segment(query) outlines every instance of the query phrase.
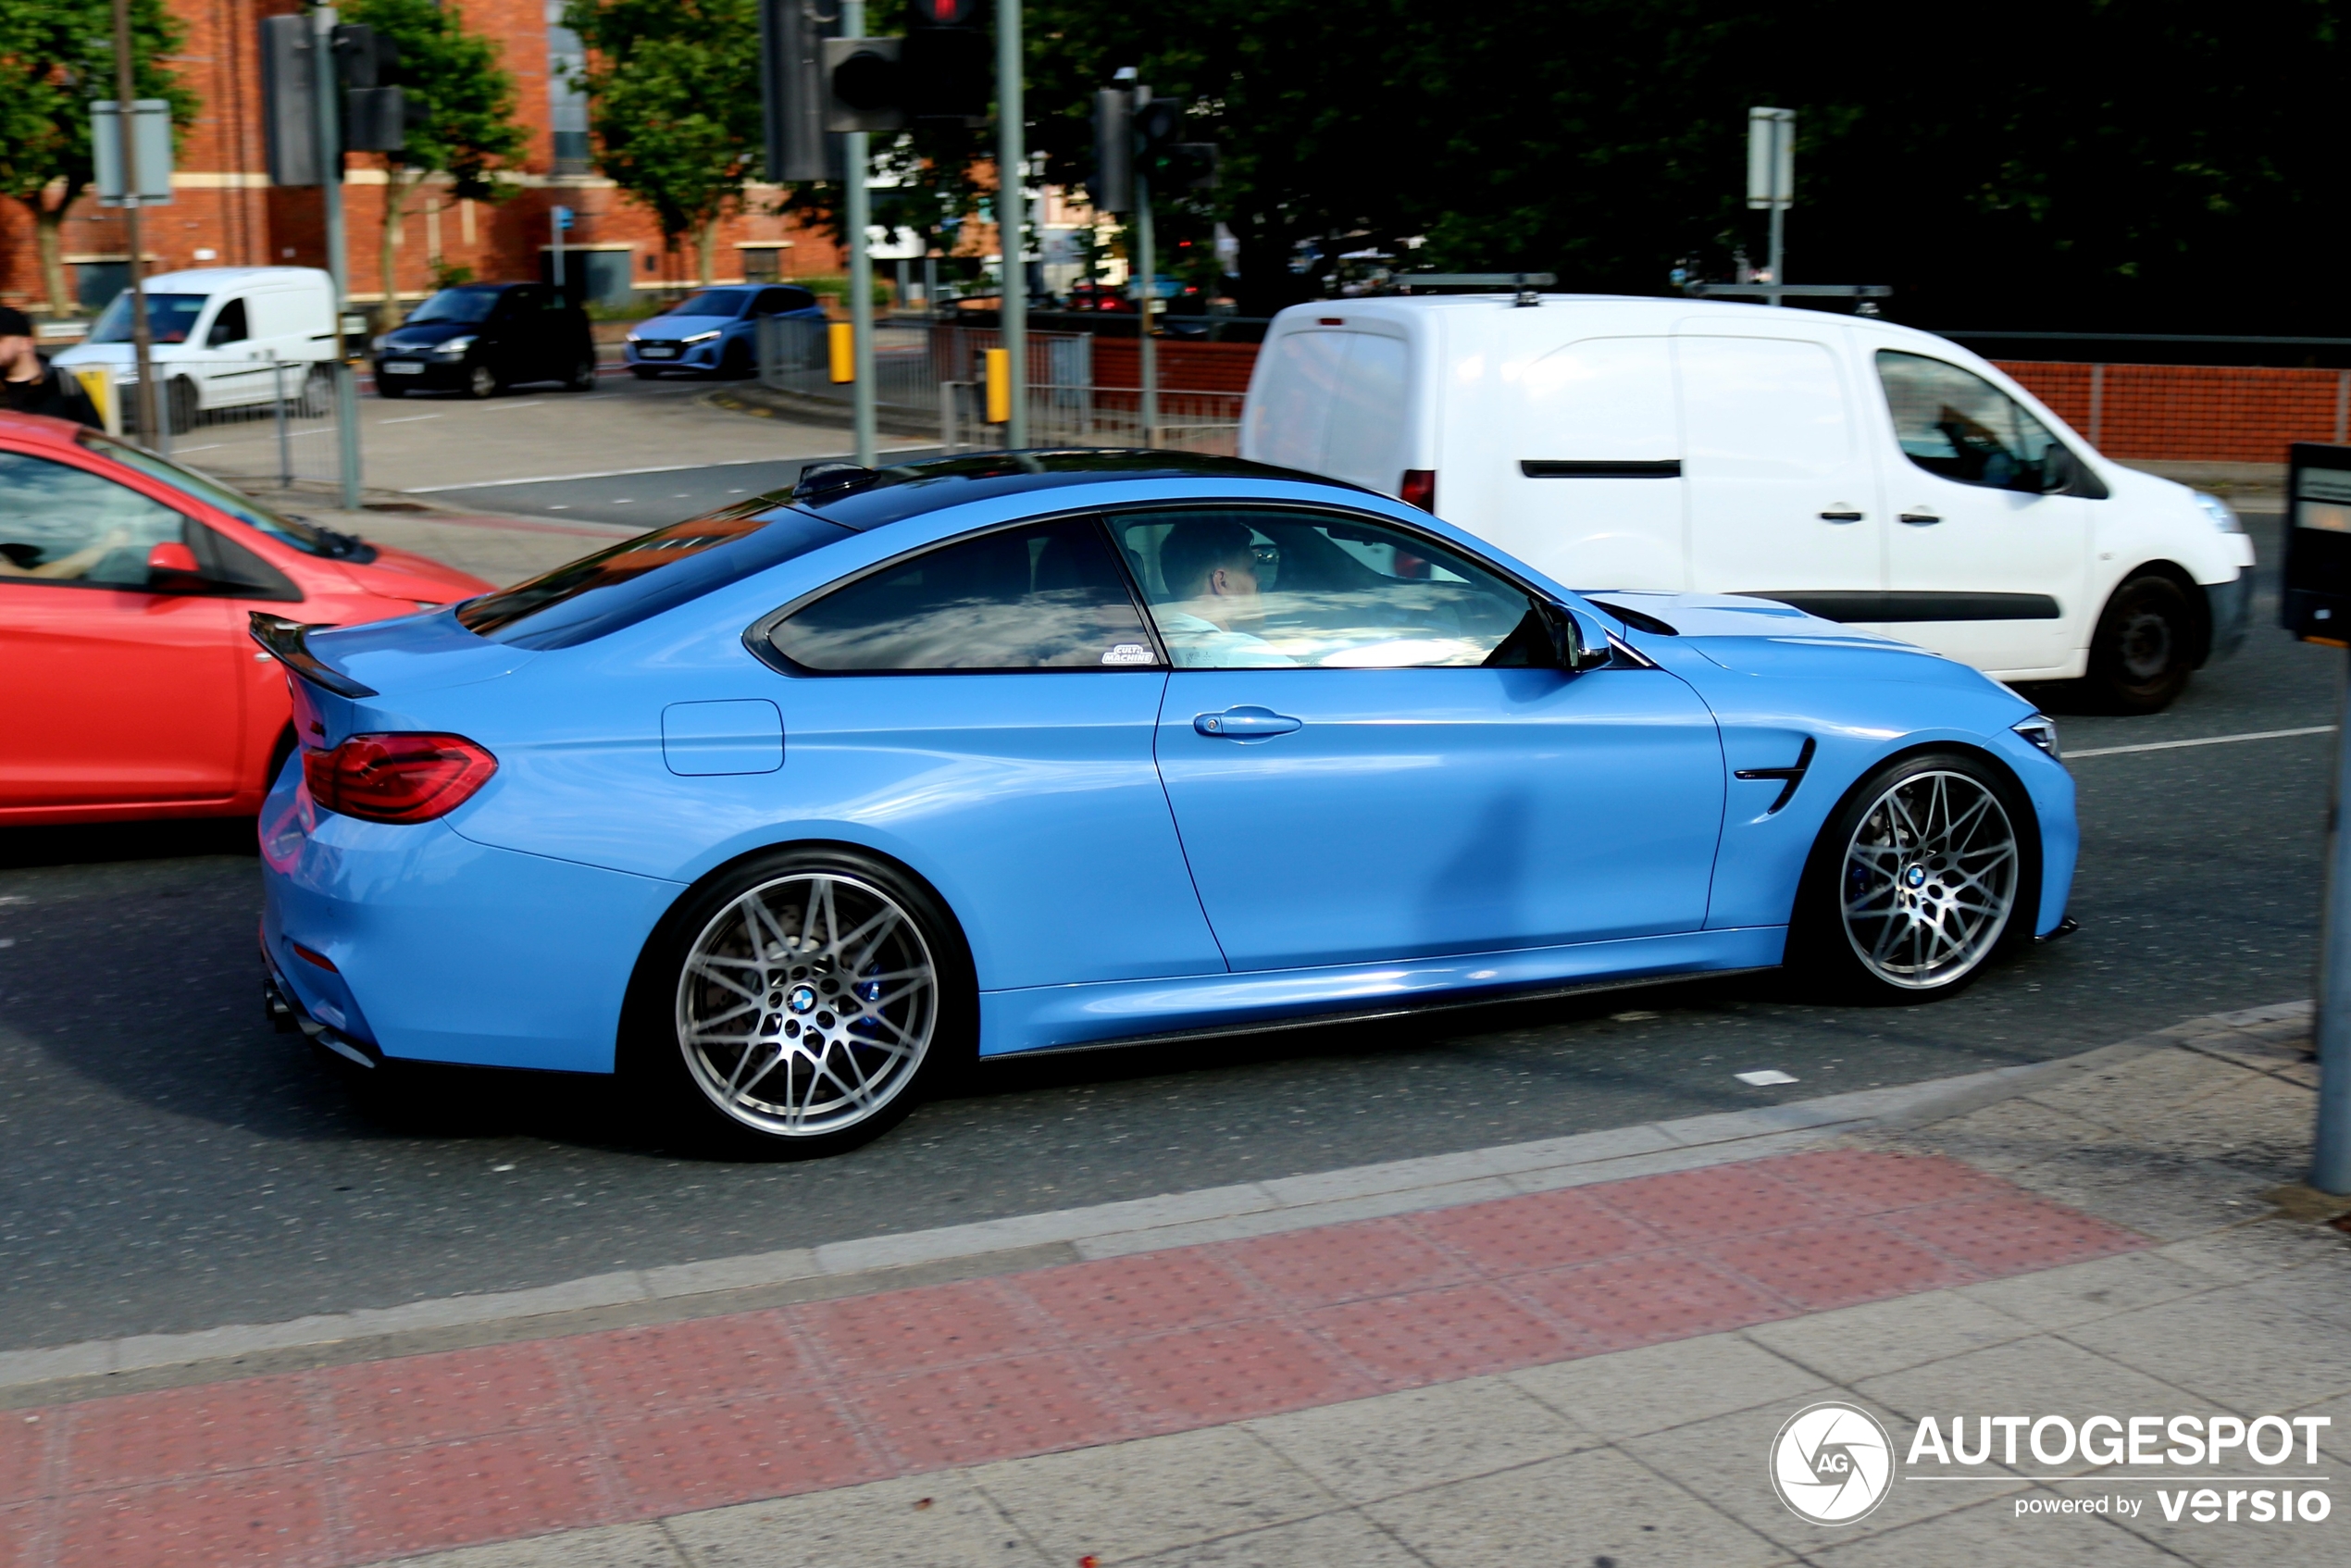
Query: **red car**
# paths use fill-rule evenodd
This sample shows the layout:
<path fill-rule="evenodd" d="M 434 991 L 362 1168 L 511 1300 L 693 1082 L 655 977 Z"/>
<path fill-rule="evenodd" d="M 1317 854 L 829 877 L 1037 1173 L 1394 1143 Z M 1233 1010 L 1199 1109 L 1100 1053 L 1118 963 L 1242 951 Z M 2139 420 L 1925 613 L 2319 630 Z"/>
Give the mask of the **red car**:
<path fill-rule="evenodd" d="M 222 485 L 95 430 L 44 417 L 0 415 L 0 826 L 152 817 L 253 815 L 294 741 L 284 671 L 248 640 L 247 613 L 260 608 L 306 622 L 349 624 L 411 613 L 487 591 L 491 585 L 429 560 L 278 514 Z"/>

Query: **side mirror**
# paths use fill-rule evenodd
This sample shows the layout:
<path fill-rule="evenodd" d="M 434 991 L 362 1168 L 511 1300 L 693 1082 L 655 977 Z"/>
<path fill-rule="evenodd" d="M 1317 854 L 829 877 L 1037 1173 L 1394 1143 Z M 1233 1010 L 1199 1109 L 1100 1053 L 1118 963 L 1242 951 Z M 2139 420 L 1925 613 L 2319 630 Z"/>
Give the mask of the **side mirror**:
<path fill-rule="evenodd" d="M 2079 464 L 2070 449 L 2059 442 L 2053 442 L 2045 453 L 2039 466 L 2041 481 L 2039 488 L 2043 493 L 2063 493 L 2075 489 L 2079 474 Z"/>
<path fill-rule="evenodd" d="M 1573 673 L 1605 667 L 1614 657 L 1605 627 L 1569 606 L 1546 601 L 1536 602 L 1549 633 L 1557 667 Z"/>
<path fill-rule="evenodd" d="M 147 554 L 146 565 L 149 585 L 157 589 L 185 591 L 205 587 L 207 580 L 192 548 L 184 542 L 169 541 L 155 544 Z"/>

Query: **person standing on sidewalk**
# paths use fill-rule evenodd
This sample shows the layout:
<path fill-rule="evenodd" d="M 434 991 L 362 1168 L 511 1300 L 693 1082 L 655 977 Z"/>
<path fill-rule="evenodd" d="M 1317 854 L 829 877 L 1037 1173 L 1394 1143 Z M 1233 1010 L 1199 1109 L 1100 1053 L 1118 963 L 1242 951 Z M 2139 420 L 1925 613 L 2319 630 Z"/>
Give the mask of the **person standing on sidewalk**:
<path fill-rule="evenodd" d="M 93 428 L 102 428 L 103 420 L 76 377 L 53 366 L 36 351 L 31 323 L 21 310 L 0 305 L 0 410 L 65 418 Z"/>

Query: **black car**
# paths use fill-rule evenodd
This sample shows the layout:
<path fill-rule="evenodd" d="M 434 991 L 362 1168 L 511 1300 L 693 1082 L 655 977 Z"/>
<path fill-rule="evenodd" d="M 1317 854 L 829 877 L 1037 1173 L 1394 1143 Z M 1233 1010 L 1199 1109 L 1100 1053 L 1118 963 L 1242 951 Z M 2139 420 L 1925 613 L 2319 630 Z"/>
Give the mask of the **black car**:
<path fill-rule="evenodd" d="M 413 390 L 454 390 L 479 399 L 528 382 L 560 382 L 566 390 L 585 392 L 595 386 L 597 362 L 587 315 L 557 291 L 539 283 L 469 283 L 438 290 L 395 328 L 374 341 L 374 372 L 379 395 L 397 398 Z"/>

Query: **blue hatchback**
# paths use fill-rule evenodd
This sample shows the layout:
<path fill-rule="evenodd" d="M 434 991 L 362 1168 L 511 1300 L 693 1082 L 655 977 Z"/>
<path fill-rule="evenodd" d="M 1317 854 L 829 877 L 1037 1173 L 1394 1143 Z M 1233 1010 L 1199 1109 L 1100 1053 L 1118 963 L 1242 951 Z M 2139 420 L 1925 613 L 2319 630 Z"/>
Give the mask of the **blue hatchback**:
<path fill-rule="evenodd" d="M 2076 851 L 2072 786 L 2047 720 L 1970 667 L 1755 598 L 1568 591 L 1411 505 L 1342 484 L 1230 460 L 1089 451 L 989 454 L 880 470 L 819 467 L 793 489 L 647 534 L 456 608 L 332 631 L 256 616 L 255 635 L 291 668 L 304 749 L 265 806 L 265 959 L 279 1015 L 355 1063 L 433 1062 L 637 1075 L 656 1104 L 707 1140 L 742 1151 L 825 1152 L 870 1138 L 906 1112 L 930 1076 L 971 1060 L 1802 963 L 1827 983 L 1890 999 L 1947 995 L 2000 950 L 2061 927 Z"/>
<path fill-rule="evenodd" d="M 672 369 L 740 379 L 753 375 L 757 366 L 759 319 L 771 316 L 822 322 L 827 316 L 816 297 L 806 289 L 785 285 L 750 284 L 703 288 L 667 311 L 640 323 L 625 336 L 624 361 L 639 379 L 651 379 Z"/>

